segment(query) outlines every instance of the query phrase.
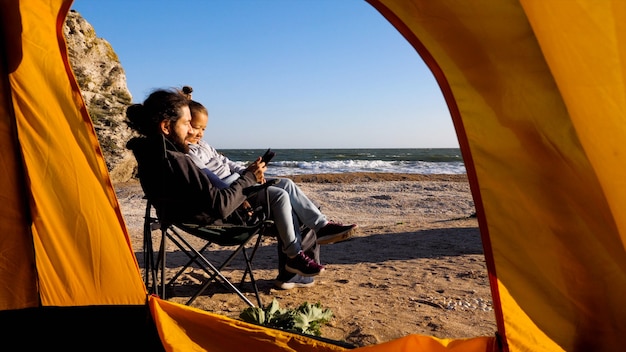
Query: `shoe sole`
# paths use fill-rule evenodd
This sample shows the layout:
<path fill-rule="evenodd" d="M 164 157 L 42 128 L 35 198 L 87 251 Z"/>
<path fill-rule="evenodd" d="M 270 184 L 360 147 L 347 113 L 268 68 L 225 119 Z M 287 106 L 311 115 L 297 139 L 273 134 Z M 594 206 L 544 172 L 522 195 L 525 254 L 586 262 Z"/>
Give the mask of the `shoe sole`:
<path fill-rule="evenodd" d="M 321 245 L 338 243 L 349 239 L 353 236 L 356 231 L 356 227 L 347 230 L 343 232 L 330 236 L 326 236 L 320 239 L 319 237 L 317 240 L 317 244 Z"/>
<path fill-rule="evenodd" d="M 309 283 L 294 283 L 275 281 L 275 286 L 279 289 L 286 290 L 290 290 L 296 288 L 305 288 L 313 286 L 315 284 L 315 280 Z"/>
<path fill-rule="evenodd" d="M 323 268 L 317 273 L 308 274 L 300 271 L 300 270 L 293 268 L 287 265 L 285 265 L 285 269 L 289 272 L 300 275 L 305 277 L 309 277 L 316 276 L 323 272 L 325 269 Z"/>

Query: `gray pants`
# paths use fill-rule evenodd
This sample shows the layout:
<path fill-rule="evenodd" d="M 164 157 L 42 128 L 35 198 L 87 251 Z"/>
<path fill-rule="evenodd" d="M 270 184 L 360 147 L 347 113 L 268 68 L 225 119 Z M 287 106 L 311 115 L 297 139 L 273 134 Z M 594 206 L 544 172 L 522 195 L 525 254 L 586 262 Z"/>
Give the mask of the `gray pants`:
<path fill-rule="evenodd" d="M 282 250 L 287 256 L 292 257 L 296 255 L 302 249 L 300 228 L 301 224 L 315 231 L 326 225 L 328 221 L 318 208 L 300 189 L 294 182 L 286 178 L 279 178 L 279 182 L 275 185 L 268 188 L 271 217 L 274 220 L 276 229 L 282 243 Z M 259 192 L 257 199 L 260 204 L 266 204 L 265 192 Z"/>

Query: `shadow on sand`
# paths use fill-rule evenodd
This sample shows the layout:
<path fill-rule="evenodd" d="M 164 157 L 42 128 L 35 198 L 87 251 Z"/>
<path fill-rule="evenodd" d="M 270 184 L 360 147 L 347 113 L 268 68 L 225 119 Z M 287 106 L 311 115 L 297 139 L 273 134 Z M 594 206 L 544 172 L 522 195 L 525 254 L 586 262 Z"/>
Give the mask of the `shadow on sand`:
<path fill-rule="evenodd" d="M 413 232 L 391 233 L 376 233 L 361 237 L 356 237 L 344 242 L 322 246 L 321 255 L 323 263 L 334 264 L 378 263 L 389 260 L 406 260 L 424 258 L 434 258 L 463 255 L 482 254 L 483 250 L 478 228 L 474 227 L 456 228 L 452 231 L 448 228 L 422 230 Z M 261 245 L 255 255 L 253 264 L 256 269 L 277 269 L 277 245 L 275 240 L 270 240 Z M 225 247 L 213 246 L 204 254 L 210 259 L 220 264 L 236 247 Z M 175 268 L 187 261 L 187 256 L 179 250 L 166 252 L 167 268 Z M 228 267 L 235 269 L 242 269 L 246 267 L 242 258 L 235 258 Z M 136 252 L 140 267 L 144 269 L 143 258 L 143 252 Z M 415 251 L 406 251 L 407 247 L 413 248 Z M 376 252 L 375 256 L 369 255 Z"/>

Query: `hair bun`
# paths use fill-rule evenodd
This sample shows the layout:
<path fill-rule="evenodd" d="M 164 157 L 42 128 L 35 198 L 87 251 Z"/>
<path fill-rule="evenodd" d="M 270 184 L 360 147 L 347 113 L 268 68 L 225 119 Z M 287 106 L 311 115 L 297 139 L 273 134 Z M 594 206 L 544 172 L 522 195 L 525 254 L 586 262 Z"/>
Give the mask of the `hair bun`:
<path fill-rule="evenodd" d="M 182 88 L 182 92 L 187 98 L 191 100 L 192 98 L 192 96 L 193 88 L 189 86 L 183 86 Z"/>
<path fill-rule="evenodd" d="M 126 111 L 127 123 L 131 128 L 141 133 L 144 133 L 146 129 L 146 119 L 144 115 L 144 106 L 141 104 L 135 104 L 128 106 Z"/>

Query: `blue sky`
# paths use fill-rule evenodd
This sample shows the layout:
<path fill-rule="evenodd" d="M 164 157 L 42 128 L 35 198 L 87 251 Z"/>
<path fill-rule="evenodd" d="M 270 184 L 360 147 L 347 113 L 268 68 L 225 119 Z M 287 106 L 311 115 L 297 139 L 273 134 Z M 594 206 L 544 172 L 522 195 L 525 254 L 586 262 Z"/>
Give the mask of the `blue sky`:
<path fill-rule="evenodd" d="M 209 124 L 204 138 L 218 149 L 309 148 L 457 148 L 458 144 L 449 113 L 435 80 L 417 53 L 384 17 L 363 0 L 192 0 L 184 1 L 142 0 L 75 0 L 72 7 L 94 26 L 97 36 L 107 40 L 120 58 L 134 102 L 142 102 L 153 89 L 191 85 L 194 89 L 193 98 L 209 109 Z"/>

